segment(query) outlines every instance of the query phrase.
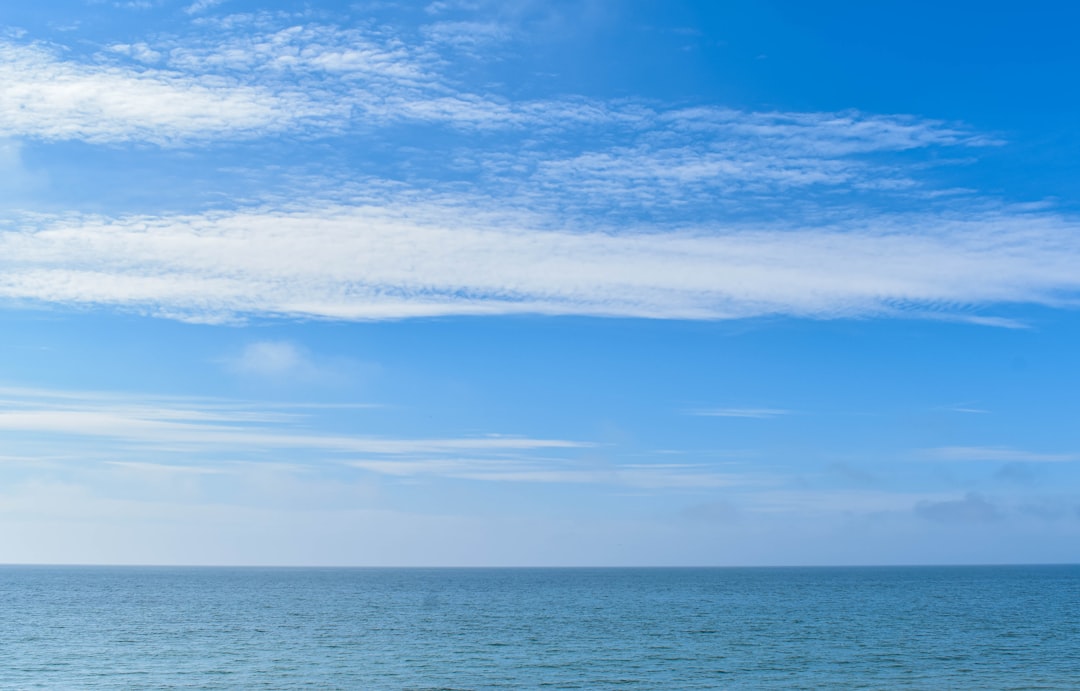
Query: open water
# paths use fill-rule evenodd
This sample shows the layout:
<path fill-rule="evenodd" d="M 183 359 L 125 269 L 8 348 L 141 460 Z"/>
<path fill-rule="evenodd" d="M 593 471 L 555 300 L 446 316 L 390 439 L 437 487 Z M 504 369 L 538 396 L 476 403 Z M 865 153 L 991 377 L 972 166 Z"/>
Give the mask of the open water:
<path fill-rule="evenodd" d="M 60 689 L 180 688 L 187 689 L 855 689 L 1080 689 L 1080 567 L 777 568 L 773 569 L 327 569 L 60 567 L 0 566 L 0 687 Z"/>

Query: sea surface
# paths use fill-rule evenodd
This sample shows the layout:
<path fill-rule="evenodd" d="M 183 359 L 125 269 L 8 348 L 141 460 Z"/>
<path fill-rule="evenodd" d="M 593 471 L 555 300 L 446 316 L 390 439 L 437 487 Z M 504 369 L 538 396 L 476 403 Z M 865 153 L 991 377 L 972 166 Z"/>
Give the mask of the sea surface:
<path fill-rule="evenodd" d="M 386 569 L 63 567 L 0 566 L 0 687 L 22 689 L 629 689 L 1080 689 L 1080 566 L 1003 567 L 600 569 Z"/>

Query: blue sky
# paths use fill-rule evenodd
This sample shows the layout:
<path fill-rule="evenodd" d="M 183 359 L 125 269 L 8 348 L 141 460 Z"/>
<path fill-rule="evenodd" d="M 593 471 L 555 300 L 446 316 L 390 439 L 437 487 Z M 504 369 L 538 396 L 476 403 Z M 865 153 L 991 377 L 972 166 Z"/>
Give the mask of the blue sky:
<path fill-rule="evenodd" d="M 4 6 L 0 26 L 0 562 L 415 565 L 708 565 L 1076 562 L 1080 533 L 1080 318 L 1080 145 L 1076 9 L 1066 3 L 910 3 L 437 1 L 279 4 L 221 0 L 73 0 Z"/>

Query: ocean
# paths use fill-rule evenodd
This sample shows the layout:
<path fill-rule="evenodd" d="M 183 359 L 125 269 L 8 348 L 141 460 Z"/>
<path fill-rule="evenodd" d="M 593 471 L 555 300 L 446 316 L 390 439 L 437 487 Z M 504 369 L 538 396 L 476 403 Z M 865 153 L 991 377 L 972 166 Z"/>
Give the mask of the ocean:
<path fill-rule="evenodd" d="M 739 689 L 1080 689 L 1080 566 L 804 568 L 570 569 L 438 569 L 83 567 L 0 566 L 0 687 L 18 689 Z"/>

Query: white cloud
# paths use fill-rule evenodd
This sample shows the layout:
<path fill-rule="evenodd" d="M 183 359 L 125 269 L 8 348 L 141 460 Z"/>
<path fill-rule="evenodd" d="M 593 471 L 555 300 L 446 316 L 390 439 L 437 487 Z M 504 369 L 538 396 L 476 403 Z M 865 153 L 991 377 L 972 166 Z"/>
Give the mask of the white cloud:
<path fill-rule="evenodd" d="M 593 119 L 605 108 L 560 102 L 511 103 L 503 99 L 451 89 L 431 70 L 441 59 L 423 46 L 407 46 L 397 39 L 367 32 L 309 24 L 268 31 L 230 30 L 213 39 L 125 43 L 108 46 L 108 54 L 154 64 L 163 60 L 167 69 L 105 61 L 103 54 L 95 61 L 77 59 L 58 48 L 0 40 L 0 135 L 53 140 L 81 140 L 96 143 L 143 141 L 170 146 L 213 139 L 251 138 L 286 131 L 337 131 L 359 113 L 368 125 L 407 121 L 439 123 L 471 128 L 519 127 L 544 121 L 566 123 L 566 117 Z"/>
<path fill-rule="evenodd" d="M 0 137 L 45 141 L 78 140 L 99 144 L 148 142 L 164 146 L 188 146 L 293 133 L 307 138 L 360 131 L 377 143 L 392 127 L 393 167 L 424 172 L 423 189 L 443 193 L 432 179 L 461 179 L 475 197 L 510 198 L 509 205 L 565 215 L 667 210 L 675 218 L 714 218 L 749 208 L 790 215 L 791 195 L 823 195 L 834 206 L 837 194 L 885 194 L 924 197 L 941 192 L 921 185 L 912 166 L 885 165 L 880 156 L 913 148 L 971 147 L 996 143 L 959 125 L 907 116 L 840 113 L 750 112 L 721 108 L 664 109 L 653 104 L 568 97 L 524 101 L 462 87 L 444 50 L 448 41 L 504 38 L 498 25 L 431 23 L 417 37 L 382 26 L 341 27 L 318 23 L 301 14 L 261 13 L 198 18 L 200 33 L 112 44 L 96 56 L 14 39 L 0 42 Z M 785 312 L 770 306 L 768 296 L 717 296 L 709 285 L 668 286 L 668 296 L 655 301 L 635 286 L 606 286 L 602 294 L 565 296 L 558 286 L 462 285 L 419 287 L 352 276 L 340 283 L 310 276 L 292 304 L 282 304 L 281 276 L 259 270 L 189 271 L 179 266 L 120 272 L 83 261 L 81 267 L 30 267 L 0 291 L 14 297 L 103 302 L 123 293 L 164 313 L 194 320 L 222 320 L 243 312 L 269 311 L 339 318 L 393 318 L 410 315 L 520 312 L 706 317 Z M 521 223 L 475 239 L 492 258 L 520 242 L 553 242 L 589 261 L 589 246 L 641 254 L 652 241 L 603 240 L 600 235 L 527 236 L 530 226 Z M 446 156 L 400 149 L 400 126 L 453 128 L 454 154 Z M 673 269 L 670 248 L 714 244 L 688 235 L 671 237 L 644 276 Z M 447 243 L 423 229 L 390 242 Z M 267 300 L 247 293 L 263 279 L 275 282 Z M 276 222 L 272 214 L 242 214 L 261 227 Z M 509 139 L 497 143 L 485 134 L 503 131 Z M 457 239 L 483 229 L 453 229 Z M 370 183 L 402 187 L 404 181 L 389 179 Z M 744 267 L 720 267 L 733 277 Z M 354 177 L 338 187 L 356 188 Z"/>
<path fill-rule="evenodd" d="M 491 436 L 470 438 L 418 439 L 398 439 L 367 436 L 288 432 L 236 423 L 227 419 L 191 419 L 190 410 L 86 407 L 72 408 L 56 407 L 48 410 L 0 409 L 0 431 L 46 433 L 185 446 L 189 448 L 241 448 L 251 450 L 284 449 L 302 449 L 338 453 L 408 454 L 425 453 L 457 453 L 470 450 L 494 452 L 581 448 L 592 446 L 588 443 L 562 440 Z"/>
<path fill-rule="evenodd" d="M 0 428 L 13 455 L 0 457 L 0 461 L 23 464 L 50 460 L 55 463 L 84 465 L 98 461 L 109 468 L 156 476 L 203 476 L 251 474 L 253 465 L 286 468 L 292 473 L 304 468 L 350 467 L 391 478 L 442 478 L 488 482 L 583 484 L 619 486 L 653 490 L 693 490 L 775 484 L 775 477 L 722 470 L 706 463 L 616 463 L 594 458 L 600 446 L 587 441 L 496 435 L 430 438 L 395 438 L 322 432 L 313 428 L 312 408 L 303 406 L 282 411 L 236 401 L 209 399 L 159 398 L 113 393 L 57 391 L 0 387 Z"/>
<path fill-rule="evenodd" d="M 115 44 L 109 47 L 109 50 L 115 53 L 129 56 L 140 62 L 149 64 L 159 62 L 162 58 L 162 54 L 152 49 L 144 42 L 138 42 L 133 44 Z"/>
<path fill-rule="evenodd" d="M 308 120 L 341 119 L 347 109 L 328 102 L 316 103 L 303 94 L 272 91 L 264 87 L 244 84 L 222 77 L 189 75 L 175 71 L 87 64 L 61 59 L 57 53 L 44 47 L 0 43 L 0 136 L 37 138 L 47 140 L 75 139 L 98 143 L 137 140 L 166 144 L 211 137 L 250 137 L 294 128 Z M 124 48 L 141 59 L 152 57 L 153 51 L 144 45 Z"/>
<path fill-rule="evenodd" d="M 835 112 L 763 112 L 751 113 L 727 108 L 697 107 L 666 112 L 659 116 L 660 120 L 670 123 L 674 129 L 698 134 L 715 133 L 728 138 L 785 142 L 803 152 L 815 151 L 818 155 L 832 157 L 883 150 L 900 151 L 938 145 L 966 145 L 983 146 L 1001 144 L 996 138 L 971 133 L 967 129 L 944 122 L 903 115 L 867 115 L 857 111 Z"/>
<path fill-rule="evenodd" d="M 512 32 L 505 26 L 496 22 L 458 21 L 441 21 L 424 26 L 421 31 L 429 41 L 448 45 L 458 49 L 470 52 L 478 48 L 485 47 L 508 40 Z"/>
<path fill-rule="evenodd" d="M 183 9 L 186 14 L 197 14 L 222 4 L 226 0 L 196 0 Z"/>
<path fill-rule="evenodd" d="M 361 459 L 348 462 L 351 466 L 379 474 L 400 477 L 440 477 L 489 482 L 583 484 L 617 485 L 645 489 L 706 489 L 767 484 L 775 480 L 762 475 L 737 472 L 720 472 L 705 464 L 607 464 L 599 468 L 593 464 L 554 459 L 483 459 L 452 457 L 448 458 L 421 458 L 409 460 L 393 459 Z"/>
<path fill-rule="evenodd" d="M 876 175 L 854 175 L 861 166 L 850 155 L 932 146 L 981 145 L 993 142 L 946 123 L 903 116 L 873 116 L 860 113 L 755 113 L 715 108 L 660 110 L 640 104 L 573 98 L 518 100 L 462 88 L 443 52 L 448 43 L 459 47 L 506 39 L 505 29 L 496 24 L 461 22 L 437 23 L 425 27 L 419 38 L 386 28 L 350 28 L 314 23 L 304 16 L 261 14 L 201 19 L 199 34 L 112 44 L 103 55 L 79 58 L 74 52 L 25 42 L 0 41 L 0 135 L 101 142 L 140 141 L 168 144 L 255 137 L 286 131 L 338 132 L 352 124 L 377 127 L 403 123 L 445 125 L 464 130 L 515 130 L 523 135 L 605 126 L 619 132 L 620 146 L 609 151 L 584 151 L 546 163 L 538 172 L 543 181 L 568 175 L 620 185 L 648 181 L 674 187 L 718 177 L 731 182 L 741 175 L 759 183 L 804 185 L 857 179 L 864 184 L 904 184 L 904 179 L 875 167 Z M 119 61 L 123 55 L 141 64 Z"/>
<path fill-rule="evenodd" d="M 425 12 L 432 15 L 436 15 L 451 11 L 474 11 L 480 8 L 479 3 L 465 0 L 437 0 L 425 6 Z"/>
<path fill-rule="evenodd" d="M 307 359 L 294 344 L 284 342 L 261 342 L 248 345 L 236 366 L 241 370 L 258 374 L 277 374 L 289 372 L 309 365 Z"/>
<path fill-rule="evenodd" d="M 393 38 L 369 31 L 306 23 L 269 30 L 244 26 L 242 31 L 229 30 L 198 40 L 175 40 L 168 45 L 169 63 L 173 68 L 194 73 L 219 72 L 265 81 L 281 75 L 304 76 L 311 80 L 300 86 L 318 86 L 322 78 L 334 76 L 350 79 L 365 78 L 386 88 L 393 85 L 417 86 L 429 83 L 432 79 L 424 53 Z M 337 86 L 345 86 L 350 82 L 339 82 Z"/>
<path fill-rule="evenodd" d="M 44 435 L 45 442 L 56 443 L 63 437 L 82 437 L 111 442 L 114 451 L 133 445 L 138 448 L 153 448 L 197 453 L 247 450 L 274 451 L 304 450 L 341 455 L 356 453 L 383 456 L 437 455 L 463 453 L 515 453 L 590 448 L 594 444 L 566 440 L 495 435 L 437 438 L 390 438 L 371 435 L 321 433 L 308 429 L 308 409 L 301 407 L 290 412 L 261 409 L 259 405 L 180 398 L 148 398 L 140 396 L 5 388 L 0 391 L 0 430 L 10 434 Z"/>
<path fill-rule="evenodd" d="M 741 152 L 705 150 L 690 145 L 683 147 L 657 150 L 648 146 L 599 152 L 590 152 L 570 159 L 546 161 L 539 164 L 538 179 L 560 185 L 568 179 L 580 181 L 595 192 L 599 186 L 605 197 L 625 197 L 652 186 L 650 196 L 668 199 L 674 196 L 686 196 L 686 186 L 713 186 L 755 188 L 850 184 L 861 179 L 866 165 L 840 159 L 772 154 L 761 147 Z"/>
<path fill-rule="evenodd" d="M 112 305 L 188 319 L 233 319 L 253 314 L 362 320 L 460 314 L 552 314 L 694 319 L 720 319 L 775 315 L 827 318 L 878 315 L 963 314 L 966 307 L 1004 303 L 1069 304 L 1080 290 L 1080 236 L 1073 220 L 1047 214 L 1004 212 L 960 219 L 906 215 L 802 229 L 705 228 L 662 234 L 643 229 L 560 231 L 547 229 L 542 217 L 417 203 L 386 207 L 329 205 L 290 211 L 266 209 L 171 217 L 29 219 L 19 229 L 0 232 L 0 298 L 52 303 Z"/>
<path fill-rule="evenodd" d="M 147 141 L 169 146 L 298 131 L 308 134 L 404 123 L 453 126 L 464 139 L 462 158 L 481 178 L 465 190 L 424 182 L 429 192 L 386 194 L 369 204 L 310 202 L 303 206 L 172 216 L 26 218 L 0 233 L 0 299 L 111 305 L 196 321 L 225 321 L 261 314 L 338 319 L 391 319 L 430 315 L 527 313 L 713 319 L 781 314 L 821 318 L 916 313 L 1015 327 L 996 315 L 969 314 L 965 308 L 1004 302 L 1059 304 L 1073 299 L 1079 286 L 1074 220 L 1039 211 L 1001 210 L 946 216 L 929 213 L 861 217 L 847 206 L 848 221 L 822 221 L 823 214 L 784 212 L 787 222 L 755 226 L 700 222 L 680 230 L 639 221 L 596 228 L 594 211 L 707 205 L 706 219 L 742 198 L 788 205 L 792 193 L 822 188 L 830 194 L 858 189 L 928 194 L 905 168 L 885 167 L 870 156 L 918 148 L 996 144 L 953 124 L 911 117 L 842 113 L 746 112 L 720 108 L 675 109 L 574 98 L 522 101 L 462 90 L 449 77 L 431 24 L 427 39 L 405 40 L 388 28 L 338 28 L 299 20 L 298 16 L 262 14 L 199 19 L 203 34 L 113 45 L 110 53 L 83 59 L 39 45 L 0 42 L 0 135 L 48 140 Z M 553 145 L 489 150 L 467 137 L 493 127 Z M 294 351 L 249 367 L 302 366 Z M 616 145 L 576 151 L 597 130 Z M 371 187 L 408 189 L 409 184 L 382 179 Z M 129 64 L 131 60 L 154 61 L 162 67 Z"/>
<path fill-rule="evenodd" d="M 854 112 L 839 113 L 751 112 L 700 107 L 691 111 L 672 111 L 643 114 L 649 126 L 623 136 L 621 145 L 559 158 L 546 157 L 532 162 L 535 182 L 549 193 L 567 185 L 607 202 L 650 206 L 694 199 L 713 204 L 732 204 L 728 197 L 738 192 L 755 194 L 811 188 L 928 194 L 905 166 L 877 162 L 867 155 L 930 147 L 981 146 L 997 143 L 943 122 L 900 116 L 878 116 Z M 520 160 L 510 159 L 509 167 L 521 166 Z"/>

